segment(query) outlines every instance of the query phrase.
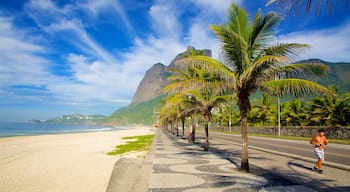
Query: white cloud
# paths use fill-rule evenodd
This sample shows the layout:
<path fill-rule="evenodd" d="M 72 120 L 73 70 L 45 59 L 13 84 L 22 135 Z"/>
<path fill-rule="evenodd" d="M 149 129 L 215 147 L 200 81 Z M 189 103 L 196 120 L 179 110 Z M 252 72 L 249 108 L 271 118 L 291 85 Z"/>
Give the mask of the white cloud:
<path fill-rule="evenodd" d="M 242 3 L 243 0 L 214 0 L 216 1 L 210 0 L 192 0 L 190 1 L 196 5 L 196 6 L 200 7 L 200 10 L 204 13 L 211 15 L 217 15 L 223 17 L 227 15 L 227 11 L 231 3 L 239 4 L 243 4 Z"/>
<path fill-rule="evenodd" d="M 40 84 L 47 77 L 48 73 L 44 72 L 50 67 L 50 62 L 46 59 L 40 55 L 47 52 L 44 46 L 34 42 L 29 41 L 32 38 L 26 38 L 26 34 L 14 28 L 12 24 L 12 19 L 0 16 L 0 26 L 2 26 L 0 30 L 0 59 L 1 57 L 0 66 L 0 82 L 1 80 L 0 88 L 6 85 L 27 84 Z"/>
<path fill-rule="evenodd" d="M 181 10 L 177 8 L 177 5 L 175 1 L 171 0 L 158 0 L 150 9 L 149 13 L 152 18 L 152 27 L 155 32 L 161 37 L 179 38 L 181 34 L 182 30 L 182 27 L 178 19 L 178 18 L 181 14 Z"/>
<path fill-rule="evenodd" d="M 125 106 L 129 103 L 146 70 L 158 62 L 168 65 L 176 55 L 186 49 L 189 44 L 197 48 L 208 48 L 212 49 L 214 57 L 218 58 L 220 45 L 213 33 L 209 30 L 209 26 L 214 23 L 218 24 L 218 18 L 223 22 L 226 16 L 228 6 L 232 1 L 225 0 L 217 1 L 202 0 L 198 1 L 172 1 L 158 0 L 150 7 L 149 12 L 153 31 L 145 34 L 146 38 L 142 39 L 135 37 L 133 45 L 126 50 L 112 52 L 95 40 L 89 32 L 86 22 L 86 18 L 77 17 L 85 14 L 94 17 L 97 21 L 100 14 L 109 14 L 113 15 L 113 11 L 119 15 L 125 26 L 132 30 L 130 22 L 119 1 L 106 0 L 96 1 L 81 1 L 75 4 L 67 4 L 60 7 L 51 1 L 31 1 L 25 5 L 25 11 L 39 27 L 42 31 L 48 33 L 50 37 L 61 39 L 78 50 L 77 52 L 65 51 L 58 52 L 63 61 L 54 60 L 50 61 L 45 56 L 49 47 L 45 47 L 36 41 L 23 41 L 29 37 L 36 38 L 24 29 L 14 29 L 10 20 L 0 20 L 0 42 L 8 41 L 12 46 L 0 45 L 0 58 L 10 58 L 6 61 L 13 64 L 0 65 L 0 80 L 7 86 L 19 84 L 32 84 L 36 86 L 45 88 L 43 96 L 34 98 L 38 101 L 59 103 L 65 106 L 88 107 L 103 105 Z M 194 10 L 200 10 L 194 13 L 193 17 L 183 22 L 183 15 L 184 11 L 181 3 L 192 4 Z M 62 65 L 69 70 L 69 75 L 58 75 L 51 71 L 53 65 L 58 66 Z M 21 99 L 35 99 L 29 97 L 24 98 L 12 93 L 6 93 L 9 97 Z M 0 86 L 0 93 L 7 91 Z M 11 70 L 13 74 L 7 72 Z"/>
<path fill-rule="evenodd" d="M 233 1 L 231 0 L 220 0 L 216 1 L 206 0 L 193 0 L 190 2 L 200 10 L 198 14 L 193 19 L 187 34 L 187 39 L 189 44 L 195 47 L 199 48 L 212 49 L 212 56 L 217 59 L 221 58 L 220 57 L 220 48 L 221 44 L 220 43 L 211 30 L 210 32 L 210 26 L 214 24 L 219 24 L 225 22 L 227 15 L 227 11 L 231 3 L 241 4 L 243 2 L 240 0 Z"/>
<path fill-rule="evenodd" d="M 341 25 L 333 28 L 320 30 L 310 30 L 297 32 L 278 36 L 277 39 L 278 42 L 299 43 L 305 43 L 311 46 L 310 50 L 304 55 L 302 55 L 302 59 L 315 58 L 323 59 L 323 60 L 335 62 L 338 61 L 346 62 L 350 62 L 350 58 L 349 54 L 350 50 L 350 40 L 349 36 L 350 32 L 350 20 Z"/>
<path fill-rule="evenodd" d="M 56 23 L 53 23 L 46 27 L 45 28 L 46 31 L 51 33 L 62 32 L 67 32 L 71 35 L 66 35 L 66 36 L 62 38 L 65 38 L 72 43 L 79 49 L 84 52 L 90 55 L 92 55 L 106 62 L 112 63 L 116 63 L 117 62 L 113 56 L 108 52 L 101 47 L 98 43 L 94 41 L 86 31 L 84 28 L 82 23 L 78 20 L 74 19 L 75 20 L 69 20 L 63 19 Z"/>
<path fill-rule="evenodd" d="M 128 16 L 121 4 L 119 0 L 88 0 L 88 1 L 81 4 L 79 5 L 87 10 L 95 16 L 93 17 L 98 17 L 99 15 L 106 14 L 106 11 L 112 13 L 112 15 L 115 15 L 115 17 L 120 17 L 124 25 L 125 25 L 129 32 L 134 33 L 134 31 L 131 23 L 128 18 Z M 113 14 L 115 12 L 118 14 Z"/>

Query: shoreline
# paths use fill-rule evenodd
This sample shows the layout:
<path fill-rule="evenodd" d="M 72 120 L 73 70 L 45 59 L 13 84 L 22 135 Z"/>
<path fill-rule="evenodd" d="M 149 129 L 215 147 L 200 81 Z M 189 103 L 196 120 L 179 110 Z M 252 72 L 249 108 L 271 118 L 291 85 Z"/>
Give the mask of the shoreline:
<path fill-rule="evenodd" d="M 151 127 L 130 127 L 125 130 L 71 133 L 25 136 L 4 137 L 0 138 L 0 166 L 2 170 L 0 173 L 1 180 L 0 185 L 0 191 L 72 191 L 105 191 L 114 165 L 119 160 L 121 156 L 111 156 L 106 153 L 112 151 L 117 145 L 127 142 L 121 137 L 143 135 L 153 133 Z"/>
<path fill-rule="evenodd" d="M 88 133 L 97 132 L 126 130 L 132 128 L 132 126 L 125 126 L 103 125 L 89 125 L 75 124 L 77 125 L 71 124 L 47 124 L 47 126 L 56 126 L 58 127 L 53 127 L 46 129 L 41 132 L 29 132 L 24 134 L 20 134 L 12 133 L 8 134 L 8 132 L 1 132 L 1 127 L 0 130 L 0 138 L 15 137 L 35 136 L 46 135 L 70 134 L 79 133 Z M 33 124 L 22 122 L 4 122 L 7 123 L 11 124 L 28 125 L 33 125 Z M 67 127 L 67 129 L 64 129 L 60 130 L 60 126 Z M 46 124 L 37 124 L 40 126 L 44 126 Z M 26 128 L 22 128 L 23 131 L 26 132 Z M 77 126 L 81 128 L 79 129 L 73 129 L 77 127 Z M 88 128 L 83 128 L 85 127 L 90 127 Z"/>
<path fill-rule="evenodd" d="M 6 136 L 0 135 L 0 140 L 4 138 L 24 137 L 28 137 L 43 136 L 58 135 L 75 134 L 91 133 L 102 132 L 109 132 L 122 131 L 132 129 L 131 127 L 127 127 L 120 129 L 115 129 L 115 127 L 110 127 L 113 129 L 109 130 L 102 130 L 82 131 L 66 132 L 48 133 L 39 134 L 27 135 L 12 135 Z"/>

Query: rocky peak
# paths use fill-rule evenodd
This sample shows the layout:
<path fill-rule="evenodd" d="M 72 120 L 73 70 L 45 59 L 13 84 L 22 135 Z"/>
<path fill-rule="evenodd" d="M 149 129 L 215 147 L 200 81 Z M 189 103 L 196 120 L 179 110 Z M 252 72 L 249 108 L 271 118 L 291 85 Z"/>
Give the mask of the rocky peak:
<path fill-rule="evenodd" d="M 132 100 L 132 104 L 147 101 L 161 95 L 162 94 L 161 92 L 164 86 L 166 86 L 169 82 L 168 78 L 171 74 L 168 70 L 168 68 L 181 68 L 177 62 L 176 64 L 176 61 L 185 57 L 191 55 L 191 52 L 196 52 L 211 57 L 211 50 L 207 49 L 201 50 L 196 50 L 193 46 L 189 46 L 186 51 L 177 55 L 172 61 L 169 65 L 168 67 L 163 64 L 159 63 L 155 64 L 148 70 L 146 72 L 144 77 L 140 83 Z"/>
<path fill-rule="evenodd" d="M 211 50 L 207 49 L 197 50 L 193 47 L 192 46 L 188 46 L 186 51 L 177 55 L 172 61 L 169 65 L 168 68 L 182 68 L 175 62 L 178 60 L 182 59 L 191 55 L 191 51 L 193 53 L 199 53 L 203 55 L 211 57 L 212 55 L 212 54 Z"/>
<path fill-rule="evenodd" d="M 158 63 L 154 65 L 148 70 L 147 70 L 144 77 L 140 83 L 132 100 L 132 103 L 137 103 L 141 102 L 146 101 L 160 95 L 161 91 L 161 90 L 168 82 L 167 77 L 168 79 L 167 71 L 167 67 L 160 63 Z"/>

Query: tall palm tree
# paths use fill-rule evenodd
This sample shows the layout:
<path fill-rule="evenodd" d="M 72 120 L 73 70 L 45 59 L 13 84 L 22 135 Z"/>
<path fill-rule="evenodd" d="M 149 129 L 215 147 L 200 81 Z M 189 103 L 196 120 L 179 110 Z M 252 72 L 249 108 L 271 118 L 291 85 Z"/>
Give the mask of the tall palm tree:
<path fill-rule="evenodd" d="M 212 113 L 212 109 L 224 103 L 228 102 L 231 98 L 229 95 L 213 95 L 209 92 L 211 91 L 201 90 L 202 91 L 196 90 L 188 90 L 187 93 L 189 96 L 190 100 L 189 100 L 194 108 L 192 108 L 201 112 L 202 118 L 204 126 L 206 140 L 205 141 L 205 145 L 204 150 L 208 152 L 209 142 L 209 122 L 211 121 Z"/>
<path fill-rule="evenodd" d="M 274 13 L 269 13 L 263 16 L 259 10 L 251 23 L 248 14 L 244 9 L 232 4 L 229 9 L 228 14 L 228 21 L 224 24 L 211 26 L 211 28 L 222 43 L 222 53 L 226 66 L 219 61 L 205 56 L 192 56 L 184 59 L 190 64 L 209 68 L 207 69 L 216 74 L 220 74 L 224 80 L 225 85 L 221 83 L 216 83 L 217 89 L 230 89 L 238 100 L 237 104 L 240 112 L 241 120 L 242 151 L 241 164 L 241 170 L 249 171 L 248 154 L 248 139 L 247 134 L 248 114 L 251 109 L 249 96 L 258 89 L 278 95 L 290 94 L 291 95 L 303 95 L 311 93 L 327 94 L 333 95 L 328 89 L 316 83 L 306 80 L 293 78 L 301 74 L 308 75 L 324 75 L 328 69 L 327 65 L 319 64 L 290 64 L 292 58 L 299 55 L 308 46 L 304 44 L 290 43 L 282 43 L 272 44 L 274 32 L 280 19 L 278 15 Z"/>

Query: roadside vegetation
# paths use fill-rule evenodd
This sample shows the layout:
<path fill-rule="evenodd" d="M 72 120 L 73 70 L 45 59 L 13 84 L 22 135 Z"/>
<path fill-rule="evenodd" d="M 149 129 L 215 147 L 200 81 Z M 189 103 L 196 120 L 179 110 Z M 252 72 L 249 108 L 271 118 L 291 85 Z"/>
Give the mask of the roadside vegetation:
<path fill-rule="evenodd" d="M 310 141 L 310 137 L 306 137 L 290 136 L 282 136 L 272 135 L 260 134 L 248 133 L 249 137 L 250 136 L 264 137 L 269 138 L 286 139 L 295 140 Z M 350 145 L 350 140 L 338 139 L 328 139 L 329 143 L 332 144 L 343 144 Z M 222 133 L 230 134 L 234 134 L 238 135 L 241 133 L 239 132 L 224 132 Z M 221 132 L 217 131 L 215 131 L 219 133 Z"/>
<path fill-rule="evenodd" d="M 131 152 L 137 152 L 150 150 L 149 149 L 152 143 L 154 136 L 155 135 L 151 134 L 149 135 L 134 136 L 128 137 L 123 137 L 123 139 L 127 140 L 131 140 L 133 141 L 129 141 L 125 144 L 118 145 L 115 150 L 107 153 L 109 155 L 118 155 Z"/>
<path fill-rule="evenodd" d="M 282 126 L 296 126 L 300 127 L 313 126 L 340 127 L 350 126 L 350 93 L 337 94 L 337 92 L 333 87 L 329 87 L 329 90 L 334 90 L 335 96 L 331 98 L 323 97 L 297 98 L 287 100 L 282 102 L 280 108 L 281 118 L 280 122 Z M 251 110 L 248 116 L 248 125 L 251 126 L 263 127 L 268 126 L 278 126 L 278 115 L 277 97 L 270 96 L 266 95 L 255 95 L 251 103 Z M 240 125 L 240 115 L 237 107 L 236 107 L 234 102 L 231 103 L 222 107 L 217 109 L 215 114 L 213 114 L 213 125 L 226 127 L 230 126 L 236 126 Z"/>
<path fill-rule="evenodd" d="M 280 18 L 276 13 L 270 12 L 263 16 L 259 10 L 252 19 L 244 9 L 232 3 L 228 10 L 228 17 L 226 23 L 211 26 L 210 28 L 221 42 L 222 60 L 216 60 L 193 50 L 190 55 L 178 61 L 185 69 L 173 69 L 173 75 L 169 78 L 171 82 L 164 90 L 168 95 L 160 112 L 159 116 L 162 126 L 177 135 L 179 134 L 177 129 L 179 121 L 188 118 L 195 129 L 199 121 L 203 127 L 206 137 L 204 150 L 208 150 L 209 142 L 209 125 L 215 123 L 239 124 L 241 127 L 242 145 L 241 170 L 249 171 L 248 152 L 248 125 L 294 125 L 298 124 L 302 126 L 310 124 L 332 126 L 345 125 L 349 123 L 349 98 L 348 94 L 338 95 L 335 89 L 325 87 L 310 80 L 314 77 L 324 77 L 330 69 L 327 65 L 320 63 L 295 63 L 295 59 L 308 48 L 307 44 L 275 42 L 274 37 Z M 315 95 L 319 96 L 310 100 L 307 106 L 304 100 Z M 263 94 L 259 100 L 252 99 L 253 95 Z M 281 104 L 284 98 L 298 98 Z"/>

